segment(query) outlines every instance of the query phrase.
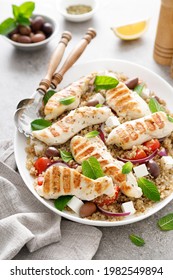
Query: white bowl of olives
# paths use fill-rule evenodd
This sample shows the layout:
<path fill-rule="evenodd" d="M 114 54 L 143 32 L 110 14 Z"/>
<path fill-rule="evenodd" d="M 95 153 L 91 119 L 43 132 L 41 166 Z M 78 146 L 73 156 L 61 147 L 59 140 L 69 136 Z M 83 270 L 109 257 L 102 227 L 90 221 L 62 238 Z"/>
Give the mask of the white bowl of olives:
<path fill-rule="evenodd" d="M 57 2 L 57 7 L 60 14 L 67 20 L 73 22 L 83 22 L 88 20 L 92 18 L 96 11 L 98 7 L 99 1 L 97 0 L 62 0 L 59 2 Z"/>
<path fill-rule="evenodd" d="M 15 47 L 22 50 L 35 50 L 40 48 L 46 45 L 53 37 L 57 31 L 57 25 L 54 19 L 44 15 L 38 15 L 34 14 L 30 19 L 30 25 L 26 26 L 20 25 L 11 32 L 5 36 L 3 37 Z"/>

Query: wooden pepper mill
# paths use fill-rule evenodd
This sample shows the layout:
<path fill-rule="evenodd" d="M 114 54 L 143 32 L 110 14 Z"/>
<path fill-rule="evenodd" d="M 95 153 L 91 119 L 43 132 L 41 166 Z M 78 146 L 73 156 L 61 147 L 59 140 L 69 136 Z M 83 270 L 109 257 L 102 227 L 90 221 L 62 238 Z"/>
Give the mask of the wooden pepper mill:
<path fill-rule="evenodd" d="M 159 18 L 156 35 L 154 49 L 154 58 L 157 63 L 164 65 L 171 65 L 171 63 L 173 56 L 173 0 L 161 0 L 161 5 Z"/>

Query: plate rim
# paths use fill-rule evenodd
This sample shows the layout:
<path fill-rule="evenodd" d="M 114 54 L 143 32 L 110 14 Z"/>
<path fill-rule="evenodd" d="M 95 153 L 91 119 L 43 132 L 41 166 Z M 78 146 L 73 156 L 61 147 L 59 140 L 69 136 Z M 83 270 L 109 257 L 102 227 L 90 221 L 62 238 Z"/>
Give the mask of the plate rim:
<path fill-rule="evenodd" d="M 133 215 L 131 215 L 132 219 L 128 219 L 124 218 L 123 220 L 117 221 L 112 221 L 114 222 L 109 221 L 91 220 L 72 215 L 66 212 L 62 212 L 57 209 L 48 203 L 47 204 L 47 200 L 39 196 L 37 192 L 35 191 L 33 186 L 29 186 L 29 184 L 26 179 L 27 179 L 25 175 L 24 169 L 21 168 L 21 164 L 17 155 L 18 151 L 17 146 L 18 138 L 20 138 L 21 134 L 17 129 L 16 127 L 15 129 L 14 140 L 14 154 L 18 170 L 26 186 L 34 196 L 39 201 L 45 206 L 53 212 L 67 219 L 75 222 L 92 226 L 107 227 L 121 226 L 129 224 L 132 224 L 143 220 L 151 216 L 156 213 L 162 209 L 172 200 L 173 200 L 173 193 L 171 194 L 166 198 L 160 202 L 155 203 L 152 207 L 151 206 L 145 214 Z M 76 67 L 81 67 L 87 64 L 98 63 L 103 63 L 105 62 L 110 63 L 116 62 L 131 65 L 133 66 L 131 67 L 136 67 L 150 73 L 156 77 L 167 87 L 173 92 L 173 89 L 170 84 L 156 73 L 146 67 L 136 63 L 127 60 L 115 59 L 107 58 L 109 59 L 95 59 L 84 62 L 77 63 L 70 68 L 73 69 Z M 29 174 L 28 170 L 26 168 L 26 170 Z M 31 97 L 34 95 L 33 93 Z"/>

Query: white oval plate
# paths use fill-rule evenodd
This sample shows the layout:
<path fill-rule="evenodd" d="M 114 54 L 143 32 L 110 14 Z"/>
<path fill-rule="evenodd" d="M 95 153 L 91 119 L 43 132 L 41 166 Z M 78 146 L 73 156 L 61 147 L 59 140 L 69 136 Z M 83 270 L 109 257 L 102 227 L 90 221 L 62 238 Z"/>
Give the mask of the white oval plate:
<path fill-rule="evenodd" d="M 90 61 L 86 63 L 76 65 L 71 68 L 65 76 L 60 86 L 62 88 L 66 86 L 73 81 L 78 80 L 81 76 L 86 75 L 93 71 L 97 71 L 112 70 L 117 72 L 121 72 L 130 77 L 136 76 L 144 80 L 147 84 L 148 88 L 155 92 L 158 96 L 163 98 L 167 103 L 169 109 L 171 110 L 171 104 L 173 104 L 173 90 L 171 86 L 164 80 L 159 76 L 146 68 L 136 64 L 127 61 L 117 60 L 96 60 L 94 61 Z M 161 209 L 169 203 L 173 198 L 173 193 L 168 197 L 162 201 L 154 204 L 155 205 L 144 213 L 139 215 L 133 215 L 125 217 L 123 220 L 119 221 L 112 222 L 104 221 L 99 221 L 83 219 L 74 214 L 72 214 L 66 211 L 61 212 L 54 207 L 53 201 L 49 201 L 42 198 L 38 195 L 34 189 L 33 184 L 33 180 L 25 166 L 26 158 L 25 148 L 26 146 L 26 139 L 24 135 L 16 131 L 15 135 L 14 146 L 15 157 L 19 171 L 25 183 L 29 189 L 38 200 L 54 212 L 70 220 L 81 223 L 94 226 L 118 226 L 133 223 L 139 221 L 148 217 L 155 213 Z"/>

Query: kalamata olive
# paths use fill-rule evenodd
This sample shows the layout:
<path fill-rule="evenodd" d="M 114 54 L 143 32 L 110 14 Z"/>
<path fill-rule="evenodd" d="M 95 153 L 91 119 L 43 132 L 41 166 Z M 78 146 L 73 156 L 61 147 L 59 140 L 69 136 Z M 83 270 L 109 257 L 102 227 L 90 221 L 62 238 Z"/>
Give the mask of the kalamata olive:
<path fill-rule="evenodd" d="M 59 149 L 58 151 L 55 147 L 48 147 L 45 153 L 46 156 L 49 157 L 59 157 L 60 155 Z"/>
<path fill-rule="evenodd" d="M 20 34 L 16 33 L 17 34 L 13 34 L 11 37 L 11 41 L 12 40 L 16 42 L 18 42 L 18 37 L 19 39 Z"/>
<path fill-rule="evenodd" d="M 31 43 L 31 38 L 29 36 L 23 35 L 19 35 L 18 40 L 19 43 L 27 43 L 25 44 L 30 43 Z"/>
<path fill-rule="evenodd" d="M 22 35 L 29 35 L 31 32 L 31 28 L 28 26 L 19 26 L 19 33 Z"/>
<path fill-rule="evenodd" d="M 46 39 L 46 36 L 43 34 L 36 34 L 32 36 L 31 39 L 33 43 L 41 42 L 42 41 Z"/>
<path fill-rule="evenodd" d="M 127 79 L 129 80 L 125 81 L 125 85 L 130 89 L 134 89 L 136 87 L 138 83 L 138 79 L 136 76 L 135 78 Z"/>
<path fill-rule="evenodd" d="M 86 104 L 86 106 L 95 106 L 100 103 L 99 102 L 99 101 L 95 99 L 91 99 L 93 100 L 89 100 Z"/>
<path fill-rule="evenodd" d="M 36 17 L 33 19 L 32 19 L 31 23 L 31 27 L 34 32 L 35 32 L 41 29 L 45 21 L 43 17 L 42 16 L 38 16 Z"/>
<path fill-rule="evenodd" d="M 46 23 L 43 24 L 42 29 L 44 33 L 48 36 L 50 36 L 51 35 L 53 31 L 53 27 L 51 23 L 46 22 Z"/>
<path fill-rule="evenodd" d="M 160 172 L 160 168 L 158 164 L 153 160 L 151 160 L 147 163 L 147 167 L 150 174 L 155 178 L 157 178 L 159 176 Z"/>
<path fill-rule="evenodd" d="M 80 209 L 79 212 L 80 217 L 84 218 L 85 217 L 89 216 L 96 212 L 97 208 L 95 203 L 91 202 L 87 202 L 83 204 Z"/>

